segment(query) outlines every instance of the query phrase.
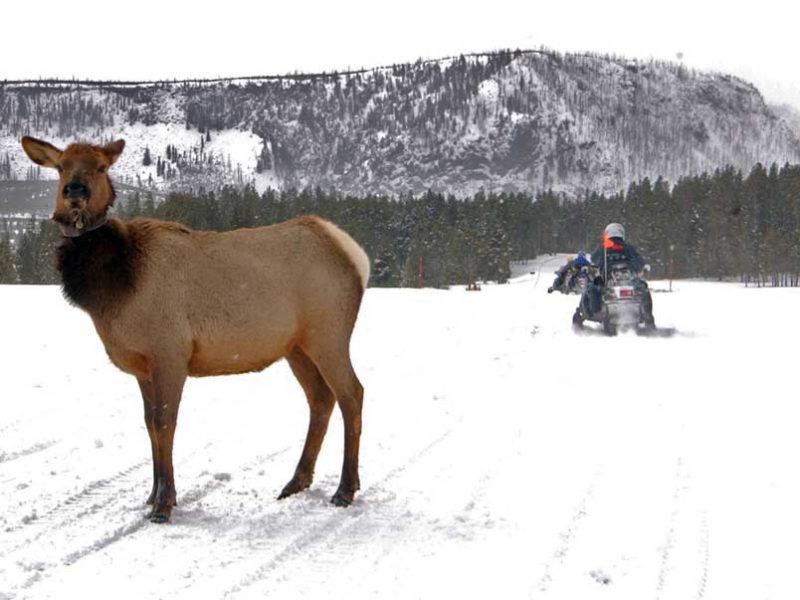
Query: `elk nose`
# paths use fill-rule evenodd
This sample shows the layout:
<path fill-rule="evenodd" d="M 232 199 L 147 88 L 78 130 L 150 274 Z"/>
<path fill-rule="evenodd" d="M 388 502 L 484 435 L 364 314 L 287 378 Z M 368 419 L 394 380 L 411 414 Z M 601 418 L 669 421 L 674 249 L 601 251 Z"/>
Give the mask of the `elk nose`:
<path fill-rule="evenodd" d="M 71 182 L 64 187 L 63 193 L 64 197 L 68 199 L 75 200 L 88 197 L 89 193 L 88 188 L 84 184 L 77 182 Z"/>

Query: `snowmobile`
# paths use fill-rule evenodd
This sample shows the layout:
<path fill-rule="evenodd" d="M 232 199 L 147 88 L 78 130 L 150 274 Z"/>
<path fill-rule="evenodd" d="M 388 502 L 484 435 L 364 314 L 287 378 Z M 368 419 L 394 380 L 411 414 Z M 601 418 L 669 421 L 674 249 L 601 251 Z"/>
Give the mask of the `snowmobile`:
<path fill-rule="evenodd" d="M 569 280 L 568 288 L 570 293 L 573 293 L 581 295 L 585 292 L 589 285 L 596 277 L 596 268 L 584 266 L 579 269 Z"/>
<path fill-rule="evenodd" d="M 577 329 L 581 329 L 585 320 L 601 323 L 606 334 L 612 336 L 617 334 L 620 330 L 637 329 L 640 324 L 647 330 L 655 329 L 651 319 L 648 324 L 643 304 L 644 298 L 647 291 L 646 284 L 634 274 L 626 263 L 619 263 L 611 266 L 608 275 L 608 281 L 603 285 L 601 293 L 602 303 L 601 309 L 593 314 L 589 314 L 587 293 L 583 295 L 580 303 L 573 316 L 573 326 Z M 595 280 L 596 285 L 602 283 L 602 277 Z"/>
<path fill-rule="evenodd" d="M 573 294 L 582 295 L 589 285 L 595 278 L 597 274 L 595 266 L 583 266 L 573 270 L 565 275 L 562 284 L 552 289 L 566 295 Z"/>

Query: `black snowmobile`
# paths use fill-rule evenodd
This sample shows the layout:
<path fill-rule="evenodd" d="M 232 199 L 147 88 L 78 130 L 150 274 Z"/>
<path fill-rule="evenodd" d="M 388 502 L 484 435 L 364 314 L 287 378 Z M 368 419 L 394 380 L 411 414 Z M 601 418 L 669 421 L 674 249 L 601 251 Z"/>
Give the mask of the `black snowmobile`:
<path fill-rule="evenodd" d="M 580 303 L 573 316 L 573 326 L 580 330 L 586 320 L 602 324 L 603 330 L 607 335 L 615 335 L 621 330 L 633 329 L 637 331 L 651 331 L 655 329 L 654 321 L 645 304 L 649 291 L 646 283 L 632 272 L 627 263 L 622 262 L 609 266 L 608 281 L 603 284 L 602 276 L 595 279 L 594 285 L 601 286 L 601 307 L 593 313 L 590 309 L 591 301 L 589 297 L 590 290 L 586 290 L 582 296 Z"/>
<path fill-rule="evenodd" d="M 583 266 L 570 278 L 568 286 L 568 293 L 583 294 L 597 275 L 595 267 Z"/>
<path fill-rule="evenodd" d="M 581 266 L 570 271 L 563 277 L 563 281 L 560 286 L 555 286 L 547 291 L 557 291 L 565 295 L 574 294 L 582 295 L 588 287 L 591 282 L 596 278 L 597 272 L 595 266 Z"/>

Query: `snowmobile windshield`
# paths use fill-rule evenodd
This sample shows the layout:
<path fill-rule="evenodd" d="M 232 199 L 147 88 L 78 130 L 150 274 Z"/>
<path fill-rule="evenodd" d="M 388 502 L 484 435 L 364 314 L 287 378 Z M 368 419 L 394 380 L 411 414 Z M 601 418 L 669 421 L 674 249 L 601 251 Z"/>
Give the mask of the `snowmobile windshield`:
<path fill-rule="evenodd" d="M 629 282 L 633 279 L 633 275 L 628 265 L 626 264 L 618 264 L 611 267 L 611 280 L 616 283 L 625 283 Z"/>

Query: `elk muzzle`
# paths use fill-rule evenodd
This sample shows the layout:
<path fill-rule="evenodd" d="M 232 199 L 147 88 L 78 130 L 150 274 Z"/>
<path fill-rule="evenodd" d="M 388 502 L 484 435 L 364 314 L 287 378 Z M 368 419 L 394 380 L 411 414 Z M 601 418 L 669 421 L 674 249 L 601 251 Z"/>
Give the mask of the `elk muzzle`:
<path fill-rule="evenodd" d="M 57 222 L 61 230 L 62 234 L 66 237 L 75 237 L 93 229 L 105 222 L 105 218 L 95 218 L 85 207 L 85 201 L 81 200 L 78 204 L 67 201 L 67 209 L 64 211 L 59 211 L 53 215 L 53 220 Z"/>
<path fill-rule="evenodd" d="M 89 190 L 87 186 L 78 181 L 73 181 L 64 186 L 62 194 L 65 199 L 75 201 L 88 198 L 89 196 Z"/>

